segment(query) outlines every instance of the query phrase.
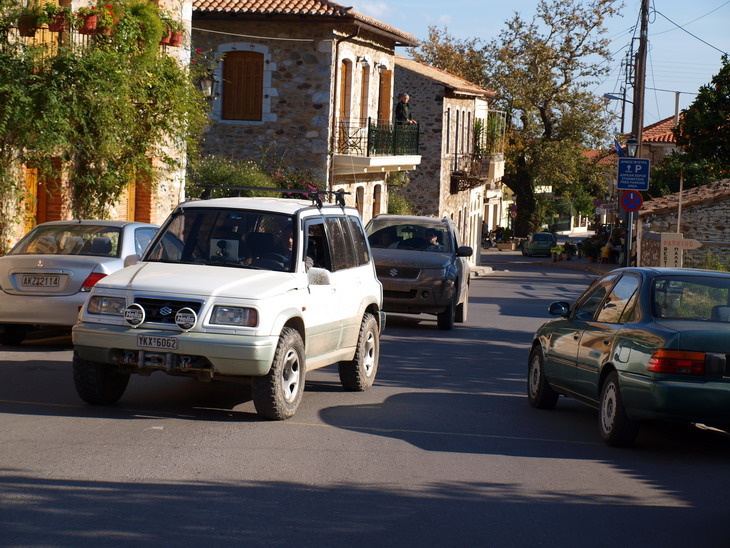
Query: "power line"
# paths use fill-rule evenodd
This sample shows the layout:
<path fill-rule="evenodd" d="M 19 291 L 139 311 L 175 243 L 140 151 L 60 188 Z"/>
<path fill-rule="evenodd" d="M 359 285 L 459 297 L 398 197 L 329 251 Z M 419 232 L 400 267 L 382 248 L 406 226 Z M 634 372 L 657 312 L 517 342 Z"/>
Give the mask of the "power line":
<path fill-rule="evenodd" d="M 729 0 L 716 8 L 684 24 L 687 26 L 710 15 L 721 8 L 729 4 L 730 4 L 730 0 Z M 667 30 L 654 33 L 653 32 L 653 36 L 655 36 L 669 32 L 675 29 L 667 29 Z"/>
<path fill-rule="evenodd" d="M 683 31 L 699 41 L 721 53 L 726 55 L 728 53 L 716 47 L 695 35 L 684 28 L 670 19 L 665 15 L 659 11 L 655 9 L 654 12 L 659 15 L 663 17 L 668 21 L 673 24 L 679 29 Z"/>

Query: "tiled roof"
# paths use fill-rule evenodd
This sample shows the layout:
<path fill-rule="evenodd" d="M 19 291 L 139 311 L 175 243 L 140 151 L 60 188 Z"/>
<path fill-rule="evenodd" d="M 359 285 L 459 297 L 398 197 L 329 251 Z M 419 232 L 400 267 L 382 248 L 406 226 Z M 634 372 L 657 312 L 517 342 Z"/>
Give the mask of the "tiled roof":
<path fill-rule="evenodd" d="M 724 198 L 730 197 L 730 179 L 725 179 L 705 185 L 682 191 L 682 207 L 699 204 Z M 639 212 L 640 216 L 648 214 L 657 213 L 672 210 L 678 208 L 679 197 L 679 193 L 675 193 L 645 202 Z"/>
<path fill-rule="evenodd" d="M 675 126 L 674 117 L 670 117 L 645 127 L 642 133 L 642 141 L 646 143 L 664 143 L 675 144 L 676 142 L 675 138 L 672 132 L 673 127 Z"/>
<path fill-rule="evenodd" d="M 354 11 L 349 7 L 327 0 L 193 0 L 193 12 L 201 14 L 231 14 L 321 16 L 340 18 L 357 21 L 386 32 L 401 40 L 405 45 L 414 46 L 418 44 L 418 40 L 412 35 L 358 12 Z"/>
<path fill-rule="evenodd" d="M 617 156 L 615 152 L 615 149 L 611 148 L 608 152 L 603 152 L 599 150 L 593 149 L 588 149 L 583 152 L 584 156 L 598 165 L 605 166 L 615 166 L 617 163 Z"/>
<path fill-rule="evenodd" d="M 440 82 L 456 91 L 476 96 L 485 96 L 490 98 L 494 97 L 495 92 L 487 90 L 469 81 L 437 68 L 405 57 L 400 55 L 395 55 L 395 64 L 398 66 Z"/>

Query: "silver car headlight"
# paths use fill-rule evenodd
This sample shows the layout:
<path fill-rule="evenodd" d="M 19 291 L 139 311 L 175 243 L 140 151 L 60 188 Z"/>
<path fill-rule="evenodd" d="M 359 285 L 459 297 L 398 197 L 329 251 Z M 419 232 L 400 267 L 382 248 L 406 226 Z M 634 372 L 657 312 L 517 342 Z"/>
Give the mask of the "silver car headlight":
<path fill-rule="evenodd" d="M 237 326 L 250 327 L 256 327 L 258 324 L 258 314 L 255 309 L 249 308 L 226 306 L 215 306 L 212 313 L 210 322 L 211 324 Z"/>
<path fill-rule="evenodd" d="M 126 307 L 126 299 L 122 297 L 113 297 L 100 295 L 98 296 L 92 296 L 89 300 L 87 309 L 90 314 L 117 315 L 122 315 Z"/>

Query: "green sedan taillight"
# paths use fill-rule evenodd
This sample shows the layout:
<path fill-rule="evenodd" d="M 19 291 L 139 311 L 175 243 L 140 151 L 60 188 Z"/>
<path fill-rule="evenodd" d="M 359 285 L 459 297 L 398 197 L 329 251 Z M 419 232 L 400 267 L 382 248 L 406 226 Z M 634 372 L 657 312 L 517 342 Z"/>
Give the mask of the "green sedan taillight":
<path fill-rule="evenodd" d="M 691 375 L 705 375 L 705 363 L 706 355 L 702 352 L 681 351 L 661 349 L 654 352 L 648 363 L 648 370 L 653 372 L 660 373 Z"/>

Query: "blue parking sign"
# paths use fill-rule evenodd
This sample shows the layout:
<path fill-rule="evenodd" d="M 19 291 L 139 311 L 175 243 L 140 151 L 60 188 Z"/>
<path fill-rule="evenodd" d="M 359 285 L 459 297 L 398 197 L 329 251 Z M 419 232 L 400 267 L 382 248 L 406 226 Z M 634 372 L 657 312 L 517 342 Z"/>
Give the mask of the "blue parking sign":
<path fill-rule="evenodd" d="M 618 160 L 618 169 L 617 188 L 620 190 L 631 190 L 646 191 L 649 187 L 650 160 L 641 158 L 632 158 L 620 157 Z"/>

